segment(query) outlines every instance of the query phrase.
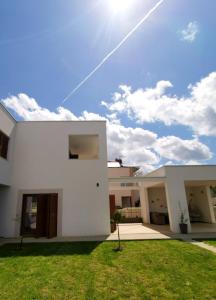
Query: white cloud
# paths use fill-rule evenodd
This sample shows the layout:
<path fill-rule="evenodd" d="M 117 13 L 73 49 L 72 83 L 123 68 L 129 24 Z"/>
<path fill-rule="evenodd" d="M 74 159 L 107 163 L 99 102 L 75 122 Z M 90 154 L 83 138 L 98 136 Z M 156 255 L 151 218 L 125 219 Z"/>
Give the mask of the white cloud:
<path fill-rule="evenodd" d="M 164 158 L 171 160 L 179 161 L 183 161 L 184 163 L 191 164 L 197 161 L 207 160 L 212 158 L 212 154 L 208 147 L 202 143 L 197 139 L 185 140 L 179 138 L 175 136 L 166 136 L 168 137 L 164 137 L 157 139 L 155 146 L 155 149 L 159 155 L 160 155 Z"/>
<path fill-rule="evenodd" d="M 127 90 L 126 94 L 120 85 L 120 93 L 121 97 L 118 96 L 116 100 L 115 93 L 110 103 L 103 101 L 102 104 L 112 113 L 118 114 L 125 113 L 139 124 L 147 123 L 162 122 L 168 126 L 175 124 L 177 124 L 191 127 L 196 135 L 216 136 L 216 72 L 212 72 L 206 77 L 202 79 L 194 85 L 190 84 L 188 88 L 190 96 L 179 98 L 175 95 L 171 95 L 166 92 L 168 88 L 173 87 L 170 81 L 159 81 L 154 88 L 139 89 L 134 91 L 133 92 L 131 86 Z"/>
<path fill-rule="evenodd" d="M 188 42 L 194 42 L 199 32 L 199 26 L 197 22 L 195 21 L 191 22 L 190 21 L 185 29 L 184 29 L 180 32 L 181 36 L 181 39 Z"/>
<path fill-rule="evenodd" d="M 11 96 L 1 101 L 4 103 L 6 107 L 12 109 L 17 115 L 27 121 L 51 120 L 77 120 L 77 118 L 72 112 L 68 110 L 63 107 L 59 107 L 57 108 L 57 112 L 52 112 L 45 108 L 40 107 L 34 98 L 32 98 L 27 95 L 23 93 L 21 93 L 16 96 Z"/>
<path fill-rule="evenodd" d="M 213 156 L 208 147 L 200 142 L 197 137 L 190 140 L 185 140 L 172 136 L 163 137 L 158 138 L 157 134 L 151 131 L 139 127 L 135 128 L 122 126 L 115 113 L 108 119 L 98 114 L 85 111 L 78 117 L 69 110 L 59 106 L 55 112 L 49 110 L 38 105 L 37 101 L 25 94 L 19 94 L 16 96 L 12 96 L 2 100 L 6 107 L 11 109 L 23 119 L 28 121 L 49 120 L 107 120 L 107 138 L 109 159 L 113 160 L 120 156 L 125 164 L 141 166 L 143 172 L 150 171 L 156 168 L 160 164 L 161 157 L 167 159 L 174 161 L 182 162 L 186 163 L 190 161 L 200 161 L 209 159 Z M 156 97 L 160 98 L 166 87 L 171 86 L 169 82 L 164 81 L 157 84 L 156 90 L 146 90 L 150 97 Z M 127 97 L 131 97 L 131 90 L 125 88 L 124 93 L 126 90 Z"/>
<path fill-rule="evenodd" d="M 115 159 L 116 157 L 120 157 L 128 164 L 135 165 L 152 164 L 156 164 L 159 162 L 159 158 L 152 149 L 152 147 L 155 142 L 157 138 L 156 134 L 150 131 L 139 128 L 135 128 L 125 127 L 122 125 L 109 122 L 107 124 L 108 154 L 110 159 Z"/>

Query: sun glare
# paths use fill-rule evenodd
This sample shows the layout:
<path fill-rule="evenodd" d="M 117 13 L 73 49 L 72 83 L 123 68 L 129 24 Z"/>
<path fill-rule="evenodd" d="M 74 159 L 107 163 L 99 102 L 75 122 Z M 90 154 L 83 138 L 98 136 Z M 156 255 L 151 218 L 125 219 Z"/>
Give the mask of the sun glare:
<path fill-rule="evenodd" d="M 128 11 L 132 4 L 133 0 L 108 0 L 110 1 L 110 5 L 111 9 L 114 14 L 118 13 L 122 13 L 122 12 L 124 13 Z"/>

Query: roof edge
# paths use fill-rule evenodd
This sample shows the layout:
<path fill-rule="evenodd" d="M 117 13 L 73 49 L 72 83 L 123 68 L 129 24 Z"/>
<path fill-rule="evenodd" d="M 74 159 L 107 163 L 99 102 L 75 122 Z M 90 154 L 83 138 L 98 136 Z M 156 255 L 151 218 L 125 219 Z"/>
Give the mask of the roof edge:
<path fill-rule="evenodd" d="M 18 122 L 14 117 L 7 109 L 1 101 L 0 102 L 0 106 L 4 111 L 4 113 L 5 111 L 7 115 L 16 123 L 18 123 Z"/>

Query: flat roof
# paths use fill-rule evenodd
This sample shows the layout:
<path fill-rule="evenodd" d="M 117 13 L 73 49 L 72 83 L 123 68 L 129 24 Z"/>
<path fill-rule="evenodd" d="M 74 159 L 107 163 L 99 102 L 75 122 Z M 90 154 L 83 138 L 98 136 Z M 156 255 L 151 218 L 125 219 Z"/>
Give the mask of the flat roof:
<path fill-rule="evenodd" d="M 32 123 L 47 122 L 59 122 L 57 123 L 62 122 L 106 122 L 106 120 L 30 120 L 26 121 L 22 120 L 21 121 L 17 121 L 17 123 Z"/>
<path fill-rule="evenodd" d="M 166 167 L 164 168 L 171 167 L 216 167 L 216 163 L 215 165 L 211 164 L 207 165 L 207 164 L 204 165 L 202 164 L 198 165 L 165 165 L 161 168 Z M 157 168 L 155 171 L 158 170 Z"/>
<path fill-rule="evenodd" d="M 161 182 L 165 181 L 167 177 L 163 176 L 165 177 L 149 177 L 141 176 L 143 177 L 133 176 L 123 176 L 121 177 L 110 177 L 108 178 L 109 182 L 126 183 L 131 182 L 129 183 L 133 182 L 150 181 L 154 181 Z"/>

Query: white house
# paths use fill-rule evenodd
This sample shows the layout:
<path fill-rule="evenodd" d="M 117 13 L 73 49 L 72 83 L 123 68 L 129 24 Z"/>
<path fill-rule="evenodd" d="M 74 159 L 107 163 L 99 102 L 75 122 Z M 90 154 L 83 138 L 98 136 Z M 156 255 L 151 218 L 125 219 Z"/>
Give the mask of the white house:
<path fill-rule="evenodd" d="M 54 237 L 55 236 L 89 236 L 108 235 L 110 231 L 110 223 L 108 193 L 107 160 L 106 131 L 106 123 L 102 121 L 50 121 L 28 122 L 17 122 L 0 103 L 0 236 L 7 237 L 16 237 L 22 235 Z"/>
<path fill-rule="evenodd" d="M 169 223 L 171 232 L 179 232 L 179 225 L 182 213 L 184 220 L 188 225 L 189 232 L 193 231 L 193 227 L 198 223 L 204 226 L 205 224 L 215 224 L 214 204 L 214 200 L 211 195 L 210 186 L 216 186 L 216 165 L 202 165 L 200 166 L 164 166 L 142 177 L 109 177 L 109 189 L 113 191 L 134 190 L 139 191 L 140 197 L 142 218 L 144 223 L 148 224 L 152 223 L 157 224 L 164 224 Z M 216 226 L 212 225 L 212 227 L 208 226 L 206 230 L 216 231 Z"/>
<path fill-rule="evenodd" d="M 136 177 L 130 168 L 118 168 L 109 169 L 109 184 L 108 180 L 106 134 L 106 123 L 102 121 L 55 121 L 17 122 L 0 103 L 0 237 L 16 237 L 22 235 L 41 237 L 70 236 L 77 237 L 106 235 L 110 234 L 110 212 L 109 193 L 116 197 L 113 206 L 126 206 L 130 204 L 127 197 L 134 195 L 139 198 L 141 207 L 141 215 L 144 223 L 169 223 L 171 232 L 179 232 L 179 225 L 182 213 L 190 231 L 192 231 L 195 223 L 212 225 L 216 232 L 214 206 L 209 186 L 216 186 L 216 166 L 165 166 L 145 176 Z"/>

